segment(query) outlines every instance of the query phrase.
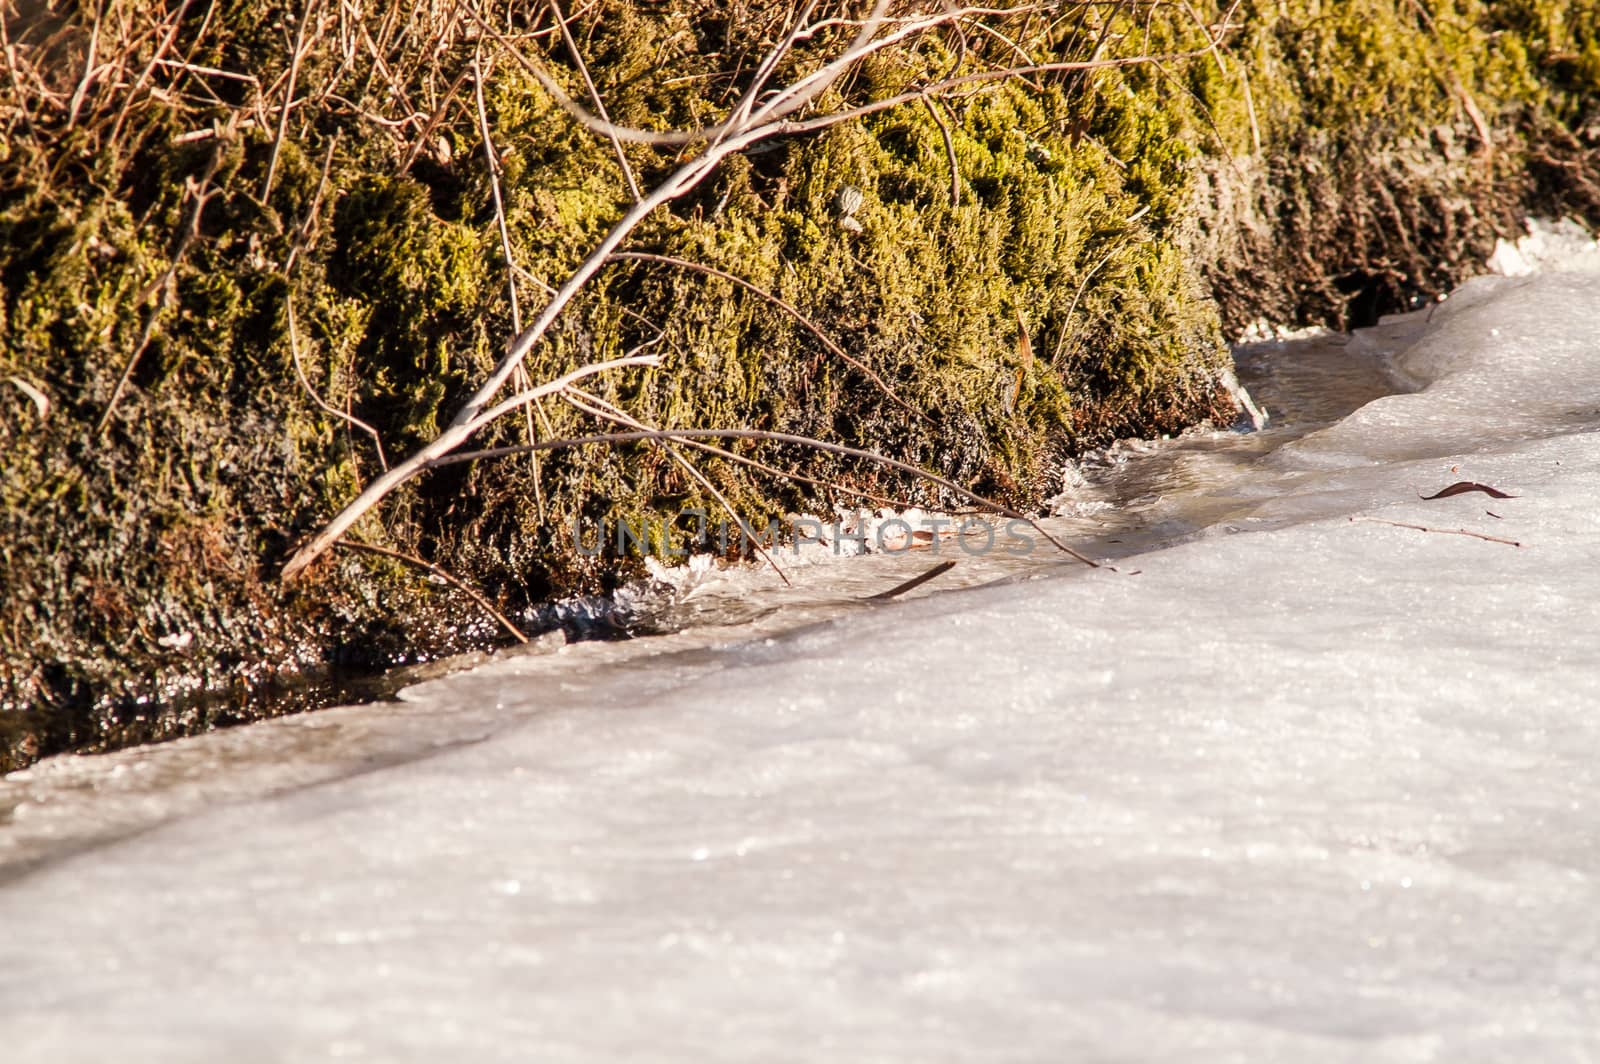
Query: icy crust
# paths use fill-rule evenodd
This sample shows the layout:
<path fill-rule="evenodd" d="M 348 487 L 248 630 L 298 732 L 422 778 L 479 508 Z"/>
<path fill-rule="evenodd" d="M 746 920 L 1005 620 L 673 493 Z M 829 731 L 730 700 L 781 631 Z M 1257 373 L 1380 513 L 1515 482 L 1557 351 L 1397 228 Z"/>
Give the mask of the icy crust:
<path fill-rule="evenodd" d="M 291 754 L 257 727 L 128 754 L 108 778 L 97 759 L 72 760 L 74 793 L 113 795 L 147 763 L 189 789 L 187 812 L 159 829 L 19 869 L 0 888 L 0 1016 L 8 1021 L 7 1061 L 415 1060 L 1328 1061 L 1579 1061 L 1600 1057 L 1600 642 L 1600 423 L 1564 414 L 1600 396 L 1600 274 L 1570 272 L 1480 285 L 1366 343 L 1421 329 L 1395 363 L 1425 387 L 1378 402 L 1269 459 L 1256 508 L 1201 540 L 1119 561 L 1119 571 L 1011 581 L 916 602 L 766 617 L 736 630 L 685 632 L 650 644 L 585 644 L 512 657 L 410 689 L 402 706 L 336 711 Z M 15 825 L 49 822 L 59 838 L 115 801 L 49 814 L 56 761 L 39 766 Z M 1511 499 L 1472 492 L 1422 499 L 1457 481 L 1494 486 Z"/>
<path fill-rule="evenodd" d="M 1575 270 L 1592 270 L 1600 268 L 1600 247 L 1595 238 L 1582 224 L 1570 218 L 1554 221 L 1529 219 L 1525 224 L 1527 234 L 1514 242 L 1500 238 L 1485 266 L 1489 273 L 1508 277 L 1523 276 L 1546 271 Z"/>
<path fill-rule="evenodd" d="M 1558 271 L 1527 277 L 1481 277 L 1466 283 L 1444 304 L 1393 318 L 1356 334 L 1356 341 L 1393 354 L 1388 364 L 1396 379 L 1414 391 L 1374 400 L 1337 424 L 1281 449 L 1278 461 L 1323 467 L 1472 452 L 1502 442 L 1588 430 L 1600 422 L 1600 252 L 1590 251 L 1568 259 Z"/>

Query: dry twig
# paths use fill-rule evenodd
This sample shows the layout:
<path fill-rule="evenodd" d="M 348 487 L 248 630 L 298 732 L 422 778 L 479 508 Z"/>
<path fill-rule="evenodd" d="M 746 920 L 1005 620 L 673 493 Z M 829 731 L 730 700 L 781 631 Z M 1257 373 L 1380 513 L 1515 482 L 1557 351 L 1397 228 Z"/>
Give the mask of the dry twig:
<path fill-rule="evenodd" d="M 683 429 L 679 430 L 645 430 L 543 441 L 533 444 L 440 455 L 427 463 L 427 468 L 521 453 L 528 449 L 560 449 L 599 444 L 611 445 L 657 439 L 750 439 L 792 444 L 863 460 L 886 466 L 928 481 L 1004 517 L 1023 521 L 1059 550 L 1090 568 L 1101 568 L 1100 564 L 1068 546 L 1026 515 L 976 493 L 950 480 L 907 463 L 868 451 L 793 434 L 747 429 Z"/>
<path fill-rule="evenodd" d="M 298 382 L 306 394 L 317 407 L 348 425 L 368 434 L 373 441 L 381 471 L 388 471 L 388 464 L 380 434 L 372 425 L 350 413 L 343 411 L 324 400 L 313 387 L 305 371 L 301 355 L 292 287 L 285 295 L 285 306 L 292 362 Z"/>
<path fill-rule="evenodd" d="M 663 204 L 687 194 L 717 170 L 724 159 L 772 138 L 807 134 L 948 90 L 1037 73 L 1106 69 L 1148 62 L 1153 58 L 1190 58 L 1203 52 L 1024 65 L 957 76 L 866 103 L 847 105 L 807 118 L 796 116 L 867 60 L 893 46 L 976 17 L 1016 16 L 1037 10 L 1036 4 L 997 8 L 949 5 L 892 18 L 881 1 L 863 22 L 834 18 L 810 19 L 818 4 L 811 0 L 799 12 L 790 29 L 764 59 L 744 97 L 725 120 L 703 128 L 662 133 L 619 125 L 572 102 L 551 76 L 524 55 L 472 8 L 466 10 L 482 31 L 508 51 L 574 118 L 596 133 L 621 141 L 671 146 L 701 145 L 700 153 L 681 163 L 655 188 L 635 201 L 551 298 L 540 315 L 509 344 L 506 353 L 444 431 L 410 457 L 368 486 L 287 562 L 282 575 L 289 580 L 328 549 L 341 534 L 396 487 L 435 464 L 498 416 L 538 397 L 559 392 L 574 376 L 527 390 L 498 405 L 489 405 L 570 303 L 640 223 Z M 797 44 L 842 26 L 859 29 L 851 45 L 778 89 L 766 85 Z M 623 359 L 574 371 L 583 375 L 628 364 L 652 364 Z M 894 465 L 894 461 L 846 447 L 839 451 Z M 978 498 L 943 478 L 935 478 L 965 497 Z M 1088 564 L 1094 564 L 1047 535 L 1056 545 Z M 899 462 L 899 467 L 926 477 L 933 476 Z M 818 446 L 820 442 L 791 437 L 789 441 Z M 527 445 L 531 452 L 558 441 Z"/>
<path fill-rule="evenodd" d="M 1395 521 L 1362 515 L 1350 517 L 1351 522 L 1358 521 L 1388 525 L 1427 533 L 1457 535 L 1518 547 L 1522 546 L 1522 542 L 1463 529 L 1445 529 Z"/>
<path fill-rule="evenodd" d="M 757 470 L 771 476 L 823 488 L 845 497 L 858 497 L 902 510 L 911 508 L 914 504 L 905 498 L 887 496 L 835 481 L 803 475 L 793 470 L 785 470 L 750 457 L 698 440 L 681 440 L 685 446 L 722 459 Z M 575 394 L 597 405 L 611 407 L 596 397 L 574 386 L 567 389 L 567 394 Z"/>
<path fill-rule="evenodd" d="M 294 555 L 283 571 L 283 579 L 288 580 L 329 549 L 340 536 L 392 490 L 429 466 L 433 460 L 448 453 L 483 427 L 504 413 L 545 396 L 558 393 L 569 384 L 595 374 L 618 368 L 656 366 L 660 362 L 656 356 L 641 356 L 585 365 L 542 385 L 520 392 L 486 412 L 476 410 L 464 421 L 460 419 L 432 442 L 372 482 L 307 544 Z M 526 446 L 539 449 L 538 443 Z"/>
<path fill-rule="evenodd" d="M 667 446 L 668 453 L 679 466 L 712 495 L 748 536 L 753 547 L 780 578 L 785 586 L 793 586 L 785 572 L 761 545 L 726 496 L 683 455 L 675 447 Z M 599 399 L 573 387 L 563 390 L 563 398 L 580 410 L 593 416 L 650 432 L 650 427 Z"/>
<path fill-rule="evenodd" d="M 950 191 L 952 208 L 958 208 L 960 204 L 960 188 L 961 180 L 957 155 L 950 128 L 931 97 L 923 96 L 922 102 L 933 120 L 940 130 L 946 151 L 950 174 Z"/>
<path fill-rule="evenodd" d="M 507 288 L 514 332 L 522 332 L 522 320 L 517 282 L 518 267 L 511 243 L 501 185 L 501 163 L 493 140 L 483 88 L 484 78 L 479 57 L 475 52 L 471 66 L 477 114 L 502 252 L 507 268 Z M 536 507 L 541 523 L 545 521 L 545 507 L 542 486 L 542 470 L 538 454 L 530 454 L 533 476 Z M 532 404 L 523 408 L 524 424 L 527 441 L 532 442 L 537 438 L 533 425 L 533 410 L 538 408 Z M 524 367 L 520 366 L 513 378 L 513 385 L 522 391 L 531 386 L 531 379 Z"/>
<path fill-rule="evenodd" d="M 202 214 L 207 203 L 222 190 L 211 188 L 211 182 L 222 162 L 224 141 L 220 139 L 199 181 L 188 179 L 188 190 L 192 204 L 170 263 L 161 276 L 147 287 L 138 302 L 143 303 L 153 295 L 158 299 L 146 316 L 138 342 L 126 361 L 110 398 L 94 430 L 97 436 L 104 433 L 139 361 L 153 338 L 156 326 L 163 312 L 170 304 L 177 274 L 192 242 L 199 233 Z"/>
<path fill-rule="evenodd" d="M 887 601 L 913 590 L 947 572 L 958 564 L 953 560 L 945 560 L 919 575 L 885 591 L 867 597 L 866 601 Z"/>
<path fill-rule="evenodd" d="M 282 107 L 263 185 L 259 198 L 262 203 L 268 203 L 275 177 L 281 148 L 286 134 L 299 72 L 306 52 L 306 34 L 313 16 L 316 0 L 305 0 L 296 34 Z"/>
<path fill-rule="evenodd" d="M 567 50 L 582 77 L 591 101 L 602 120 L 609 122 L 609 118 L 603 101 L 569 27 L 569 20 L 563 16 L 558 0 L 549 0 L 550 8 Z M 620 141 L 612 135 L 609 139 L 627 185 L 633 199 L 636 203 L 642 199 L 640 187 Z"/>
<path fill-rule="evenodd" d="M 379 546 L 341 538 L 336 541 L 335 546 L 394 559 L 419 567 L 465 593 L 513 637 L 519 642 L 525 644 L 529 642 L 529 637 L 482 595 L 464 582 L 439 566 L 413 555 Z"/>
<path fill-rule="evenodd" d="M 818 326 L 790 303 L 747 280 L 717 268 L 666 255 L 641 252 L 617 252 L 609 257 L 616 261 L 643 261 L 667 264 L 729 281 L 749 291 L 783 311 L 814 336 L 834 355 L 863 374 L 888 398 L 903 409 L 925 420 L 932 421 L 931 417 L 903 400 L 878 374 L 865 364 L 847 353 Z"/>

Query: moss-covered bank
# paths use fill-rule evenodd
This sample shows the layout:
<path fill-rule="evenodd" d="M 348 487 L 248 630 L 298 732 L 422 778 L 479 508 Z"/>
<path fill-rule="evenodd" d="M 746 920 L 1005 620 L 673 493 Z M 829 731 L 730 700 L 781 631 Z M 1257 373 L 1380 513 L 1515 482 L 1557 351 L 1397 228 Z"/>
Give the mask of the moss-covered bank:
<path fill-rule="evenodd" d="M 630 203 L 615 148 L 573 121 L 512 54 L 519 51 L 585 100 L 583 78 L 545 7 L 467 15 L 463 6 L 232 2 L 79 6 L 35 1 L 6 9 L 13 58 L 0 89 L 0 434 L 0 767 L 48 752 L 178 734 L 247 715 L 250 690 L 334 663 L 373 664 L 492 642 L 497 631 L 463 595 L 411 565 L 340 553 L 287 590 L 275 578 L 286 553 L 394 457 L 409 453 L 448 419 L 515 330 L 479 107 L 501 162 L 500 190 L 525 319 Z M 789 302 L 888 385 L 893 397 L 831 354 L 793 317 L 736 284 L 655 261 L 608 265 L 529 358 L 535 381 L 649 344 L 664 365 L 592 379 L 593 396 L 655 427 L 752 426 L 871 447 L 1027 507 L 1050 490 L 1062 457 L 1117 435 L 1160 432 L 1231 412 L 1218 382 L 1225 333 L 1254 318 L 1349 320 L 1443 289 L 1527 208 L 1599 214 L 1600 4 L 1265 0 L 1234 5 L 1077 5 L 907 44 L 866 63 L 812 106 L 831 109 L 1000 64 L 1159 56 L 1161 61 L 988 82 L 745 153 L 634 232 L 629 247 L 724 269 Z M 511 610 L 552 592 L 602 586 L 620 566 L 573 552 L 565 523 L 706 504 L 702 487 L 658 448 L 639 446 L 454 466 L 412 482 L 356 529 L 361 538 L 438 562 Z M 694 128 L 726 112 L 781 29 L 787 8 L 766 2 L 672 6 L 600 0 L 570 27 L 613 120 L 646 128 Z M 818 502 L 817 489 L 702 455 L 693 461 L 749 520 Z M 751 447 L 763 461 L 872 492 L 931 498 L 877 470 L 797 451 Z M 475 441 L 491 444 L 596 431 L 593 416 L 556 401 Z M 693 148 L 626 146 L 629 167 L 647 188 Z M 847 26 L 809 41 L 778 73 L 789 77 L 855 32 Z M 833 198 L 846 183 L 863 191 L 854 226 L 842 225 Z"/>
<path fill-rule="evenodd" d="M 1600 219 L 1600 3 L 1538 0 L 1351 0 L 1347 2 L 1246 3 L 1239 11 L 1240 33 L 1233 41 L 1234 79 L 1206 67 L 1197 91 L 1215 121 L 1215 143 L 1231 147 L 1211 158 L 1201 175 L 1197 238 L 1191 249 L 1230 331 L 1258 319 L 1357 325 L 1447 290 L 1486 259 L 1497 236 L 1516 234 L 1528 213 Z"/>

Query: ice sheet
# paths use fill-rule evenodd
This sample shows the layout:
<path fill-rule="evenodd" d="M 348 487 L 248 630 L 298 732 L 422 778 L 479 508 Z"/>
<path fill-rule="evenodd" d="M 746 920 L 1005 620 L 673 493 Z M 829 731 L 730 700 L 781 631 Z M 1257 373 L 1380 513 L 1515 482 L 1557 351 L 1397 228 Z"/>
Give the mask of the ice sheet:
<path fill-rule="evenodd" d="M 25 796 L 11 831 L 83 842 L 78 852 L 36 847 L 0 886 L 0 1001 L 8 1061 L 502 1060 L 1579 1061 L 1600 1058 L 1600 640 L 1600 274 L 1558 273 L 1480 283 L 1424 318 L 1392 322 L 1369 342 L 1421 339 L 1395 363 L 1421 391 L 1378 401 L 1264 460 L 1271 490 L 1193 542 L 1119 562 L 1119 572 L 1060 569 L 915 601 L 847 611 L 813 625 L 690 632 L 645 646 L 585 645 L 504 660 L 411 689 L 402 705 L 337 711 L 107 759 L 65 759 L 6 784 Z M 1419 498 L 1459 480 L 1488 484 L 1516 497 Z"/>

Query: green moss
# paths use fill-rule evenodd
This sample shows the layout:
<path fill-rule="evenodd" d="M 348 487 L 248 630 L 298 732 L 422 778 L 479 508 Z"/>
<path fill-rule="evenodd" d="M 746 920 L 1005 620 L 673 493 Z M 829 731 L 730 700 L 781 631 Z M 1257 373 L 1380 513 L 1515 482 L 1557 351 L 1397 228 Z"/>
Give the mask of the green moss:
<path fill-rule="evenodd" d="M 1189 257 L 1198 260 L 1230 330 L 1257 318 L 1355 324 L 1438 293 L 1480 264 L 1498 235 L 1514 230 L 1527 213 L 1600 216 L 1600 186 L 1592 177 L 1600 83 L 1565 58 L 1583 55 L 1596 30 L 1594 4 L 1490 3 L 1473 0 L 1362 0 L 1340 3 L 1245 3 L 1227 70 L 1215 62 L 1190 66 L 1190 86 L 1221 155 L 1208 163 Z"/>

